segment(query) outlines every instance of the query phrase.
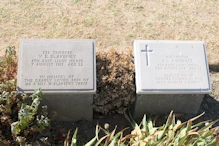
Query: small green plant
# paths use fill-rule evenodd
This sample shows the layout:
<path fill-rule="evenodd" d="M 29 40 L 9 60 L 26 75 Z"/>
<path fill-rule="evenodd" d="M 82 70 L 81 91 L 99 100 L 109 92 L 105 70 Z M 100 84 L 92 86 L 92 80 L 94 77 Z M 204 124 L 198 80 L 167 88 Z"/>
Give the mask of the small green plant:
<path fill-rule="evenodd" d="M 30 96 L 29 96 L 25 94 L 19 94 L 15 91 L 8 92 L 4 90 L 7 89 L 12 88 L 9 86 L 15 86 L 15 82 L 13 81 L 9 81 L 5 83 L 7 84 L 1 84 L 0 87 L 0 130 L 1 128 L 0 137 L 0 143 L 4 144 L 5 145 L 24 145 L 36 142 L 38 143 L 45 139 L 44 138 L 43 136 L 42 139 L 33 139 L 36 135 L 40 135 L 43 131 L 44 130 L 49 127 L 50 120 L 48 119 L 47 114 L 47 110 L 45 106 L 43 108 L 42 112 L 38 113 L 39 104 L 42 99 L 42 95 L 43 95 L 41 90 L 37 90 Z"/>
<path fill-rule="evenodd" d="M 50 121 L 47 116 L 47 107 L 43 105 L 41 113 L 39 111 L 39 105 L 42 100 L 43 94 L 41 90 L 36 90 L 33 94 L 29 96 L 25 94 L 18 94 L 16 90 L 16 83 L 17 63 L 17 59 L 15 49 L 14 47 L 7 47 L 4 57 L 0 59 L 0 145 L 17 145 L 38 144 L 43 143 L 44 146 L 47 138 L 43 137 L 40 137 L 40 135 L 43 131 L 49 127 Z"/>
<path fill-rule="evenodd" d="M 28 141 L 25 141 L 29 138 L 35 137 L 34 136 L 34 134 L 41 133 L 47 128 L 49 127 L 49 123 L 50 121 L 47 116 L 47 110 L 45 106 L 42 108 L 44 108 L 44 112 L 38 115 L 38 108 L 43 96 L 42 91 L 40 90 L 35 90 L 35 91 L 30 97 L 32 98 L 32 102 L 30 105 L 26 103 L 22 103 L 20 110 L 18 112 L 18 121 L 12 123 L 11 126 L 11 131 L 14 138 L 16 142 L 17 142 L 21 145 L 29 144 L 28 143 Z"/>
<path fill-rule="evenodd" d="M 171 111 L 166 122 L 163 126 L 158 127 L 154 126 L 153 122 L 150 118 L 147 120 L 145 115 L 142 121 L 139 126 L 131 117 L 132 116 L 124 115 L 131 124 L 133 128 L 130 134 L 125 135 L 123 132 L 129 128 L 126 128 L 116 133 L 116 128 L 111 132 L 103 128 L 98 125 L 96 127 L 96 136 L 84 146 L 94 146 L 92 145 L 99 146 L 219 146 L 219 138 L 216 134 L 219 127 L 212 128 L 212 126 L 219 120 L 210 122 L 208 121 L 200 122 L 193 125 L 193 122 L 203 115 L 204 113 L 187 121 L 182 123 L 180 120 L 175 120 L 175 115 Z M 76 134 L 73 135 L 72 141 L 74 140 L 76 143 Z M 100 137 L 99 135 L 104 133 L 104 136 Z M 74 146 L 77 144 L 74 142 Z M 67 146 L 69 145 L 64 145 Z"/>
<path fill-rule="evenodd" d="M 5 145 L 9 145 L 11 140 L 13 139 L 11 135 L 10 128 L 10 124 L 17 119 L 17 114 L 18 108 L 21 104 L 21 100 L 19 97 L 18 99 L 15 91 L 9 92 L 6 91 L 6 89 L 8 89 L 13 88 L 14 84 L 14 82 L 13 81 L 9 81 L 4 84 L 0 84 L 0 130 L 1 128 L 0 135 L 0 139 L 1 143 Z"/>
<path fill-rule="evenodd" d="M 76 146 L 77 140 L 76 135 L 77 137 L 78 128 L 76 128 L 76 129 L 73 136 L 71 140 L 71 144 L 69 143 L 70 139 L 70 130 L 69 130 L 66 138 L 64 142 L 64 146 L 72 146 Z M 70 144 L 71 145 L 69 145 L 69 144 Z"/>
<path fill-rule="evenodd" d="M 125 139 L 128 139 L 128 144 L 133 145 L 147 145 L 145 146 L 155 145 L 160 146 L 164 145 L 173 146 L 171 145 L 178 146 L 214 146 L 219 145 L 219 137 L 216 136 L 216 132 L 218 128 L 219 127 L 213 128 L 212 127 L 218 120 L 210 122 L 208 121 L 200 122 L 196 124 L 193 125 L 193 122 L 203 115 L 204 113 L 187 121 L 182 123 L 179 119 L 176 122 L 175 116 L 172 111 L 168 117 L 168 118 L 165 125 L 159 127 L 155 127 L 151 119 L 146 120 L 146 116 L 145 115 L 140 125 L 134 122 L 134 121 L 131 117 L 126 115 L 126 118 L 131 122 L 134 129 L 131 133 L 130 135 L 125 136 Z"/>

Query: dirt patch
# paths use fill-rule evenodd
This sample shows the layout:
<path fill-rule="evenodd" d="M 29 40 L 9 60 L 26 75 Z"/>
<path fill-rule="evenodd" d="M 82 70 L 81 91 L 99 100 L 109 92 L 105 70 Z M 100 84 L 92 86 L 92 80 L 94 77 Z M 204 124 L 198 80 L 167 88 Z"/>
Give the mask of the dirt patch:
<path fill-rule="evenodd" d="M 25 38 L 91 38 L 96 40 L 96 46 L 98 50 L 103 50 L 113 48 L 120 50 L 125 50 L 129 48 L 133 48 L 133 42 L 135 39 L 154 40 L 201 40 L 206 42 L 209 64 L 215 64 L 219 63 L 219 36 L 216 32 L 219 32 L 218 22 L 219 18 L 219 1 L 213 0 L 199 0 L 195 1 L 187 0 L 180 1 L 170 0 L 163 1 L 157 0 L 149 0 L 145 1 L 139 0 L 134 0 L 119 1 L 113 0 L 109 1 L 105 0 L 49 0 L 1 0 L 0 5 L 0 53 L 8 46 L 15 46 L 17 50 L 19 47 L 19 40 Z"/>

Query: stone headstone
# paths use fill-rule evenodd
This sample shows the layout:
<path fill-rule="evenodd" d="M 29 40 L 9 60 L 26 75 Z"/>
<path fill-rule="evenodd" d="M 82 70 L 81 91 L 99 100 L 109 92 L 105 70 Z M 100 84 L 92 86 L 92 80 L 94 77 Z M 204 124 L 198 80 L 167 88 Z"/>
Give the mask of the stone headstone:
<path fill-rule="evenodd" d="M 206 55 L 206 47 L 204 42 L 198 41 L 159 41 L 139 40 L 134 41 L 134 55 L 135 59 L 136 81 L 136 89 L 137 97 L 134 109 L 134 113 L 135 117 L 141 117 L 144 113 L 157 114 L 166 114 L 173 110 L 175 112 L 196 114 L 198 112 L 203 96 L 211 91 L 211 87 L 210 83 L 208 63 Z"/>
<path fill-rule="evenodd" d="M 92 40 L 84 40 L 62 39 L 28 39 L 20 41 L 20 48 L 18 70 L 18 74 L 17 89 L 19 92 L 32 93 L 34 89 L 41 88 L 45 96 L 43 103 L 47 105 L 50 112 L 54 111 L 57 115 L 55 120 L 66 121 L 71 121 L 83 119 L 91 120 L 93 116 L 93 110 L 92 106 L 93 102 L 93 96 L 96 92 L 96 69 L 95 46 L 95 42 Z"/>

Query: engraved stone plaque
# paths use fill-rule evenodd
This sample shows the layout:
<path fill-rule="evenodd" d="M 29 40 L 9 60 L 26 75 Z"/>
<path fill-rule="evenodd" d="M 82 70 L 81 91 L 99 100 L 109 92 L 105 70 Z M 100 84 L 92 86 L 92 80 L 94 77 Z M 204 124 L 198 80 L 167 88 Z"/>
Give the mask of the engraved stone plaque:
<path fill-rule="evenodd" d="M 141 118 L 145 114 L 168 114 L 172 110 L 175 112 L 191 114 L 196 114 L 198 111 L 202 101 L 204 95 L 211 92 L 211 88 L 208 63 L 206 55 L 206 47 L 203 41 L 174 41 L 136 40 L 134 43 L 134 50 L 136 78 L 136 91 L 137 95 L 135 103 L 133 110 L 133 114 L 135 118 Z"/>
<path fill-rule="evenodd" d="M 93 116 L 93 96 L 96 92 L 96 65 L 95 44 L 94 40 L 90 40 L 84 39 L 80 40 L 66 39 L 26 39 L 21 41 L 20 46 L 19 54 L 18 73 L 17 90 L 20 92 L 33 93 L 34 89 L 41 88 L 44 94 L 43 102 L 41 103 L 48 106 L 49 114 L 55 112 L 56 116 L 53 120 L 62 121 L 74 121 L 84 119 L 88 120 L 92 120 Z"/>
<path fill-rule="evenodd" d="M 209 93 L 211 89 L 209 74 L 208 64 L 206 54 L 206 50 L 204 42 L 198 41 L 145 41 L 137 40 L 134 42 L 135 52 L 136 79 L 137 93 L 148 94 L 158 94 L 167 93 L 171 94 L 176 93 L 192 93 Z"/>
<path fill-rule="evenodd" d="M 74 40 L 66 39 L 68 40 L 56 39 L 28 39 L 26 40 L 22 40 L 20 46 L 19 62 L 18 75 L 18 91 L 27 92 L 25 93 L 32 92 L 35 88 L 40 88 L 46 93 L 62 93 L 73 92 L 77 93 L 82 92 L 95 92 L 95 83 L 96 79 L 95 70 L 95 55 L 94 40 Z"/>

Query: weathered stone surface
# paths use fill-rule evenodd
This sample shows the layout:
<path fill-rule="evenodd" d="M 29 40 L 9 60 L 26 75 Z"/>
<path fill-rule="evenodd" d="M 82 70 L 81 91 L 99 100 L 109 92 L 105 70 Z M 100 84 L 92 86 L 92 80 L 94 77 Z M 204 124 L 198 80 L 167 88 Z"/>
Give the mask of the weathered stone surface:
<path fill-rule="evenodd" d="M 134 43 L 134 47 L 136 78 L 136 88 L 137 98 L 135 108 L 135 114 L 142 113 L 147 113 L 158 114 L 167 113 L 173 110 L 177 112 L 190 113 L 197 113 L 203 97 L 205 93 L 210 93 L 211 89 L 208 64 L 206 54 L 206 47 L 204 43 L 199 41 L 150 41 L 136 40 Z M 141 106 L 143 109 L 143 105 L 145 106 L 144 111 L 141 111 Z"/>
<path fill-rule="evenodd" d="M 94 93 L 96 88 L 95 60 L 95 54 L 94 41 L 90 40 L 72 40 L 40 39 L 39 40 L 33 39 L 29 39 L 25 40 L 22 40 L 20 46 L 19 62 L 18 75 L 18 91 L 31 92 L 36 88 L 40 88 L 46 93 L 68 93 L 89 92 Z"/>
<path fill-rule="evenodd" d="M 92 107 L 93 101 L 93 96 L 96 92 L 96 67 L 95 46 L 95 42 L 92 40 L 83 40 L 61 39 L 27 39 L 21 41 L 20 48 L 19 60 L 18 69 L 18 74 L 17 89 L 19 92 L 32 93 L 34 89 L 41 88 L 45 96 L 46 101 L 43 102 L 49 105 L 50 111 L 53 110 L 57 113 L 57 120 L 67 120 L 67 116 L 71 120 L 77 120 L 82 118 L 86 119 L 91 120 L 93 111 Z"/>
<path fill-rule="evenodd" d="M 135 41 L 135 57 L 136 73 L 137 93 L 143 93 L 141 94 L 150 93 L 192 93 L 208 93 L 211 89 L 209 74 L 208 64 L 207 62 L 205 46 L 203 42 L 169 41 Z"/>
<path fill-rule="evenodd" d="M 93 106 L 92 108 L 93 100 L 93 95 L 91 94 L 61 94 L 63 95 L 57 94 L 48 94 L 50 95 L 46 95 L 44 100 L 42 104 L 48 106 L 48 111 L 50 114 L 50 115 L 54 114 L 56 115 L 54 120 L 61 121 L 74 121 L 84 119 L 88 120 L 92 120 L 93 118 Z"/>
<path fill-rule="evenodd" d="M 203 98 L 205 96 L 202 94 L 156 94 L 143 94 L 141 95 L 137 95 L 134 111 L 134 118 L 142 118 L 142 115 L 147 114 L 159 114 L 157 115 L 168 114 L 172 110 L 175 112 L 179 113 L 183 113 L 196 114 L 199 109 L 200 106 Z"/>

